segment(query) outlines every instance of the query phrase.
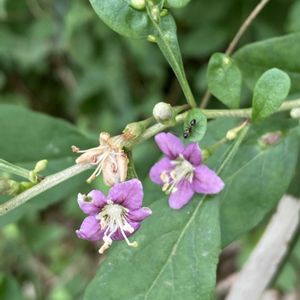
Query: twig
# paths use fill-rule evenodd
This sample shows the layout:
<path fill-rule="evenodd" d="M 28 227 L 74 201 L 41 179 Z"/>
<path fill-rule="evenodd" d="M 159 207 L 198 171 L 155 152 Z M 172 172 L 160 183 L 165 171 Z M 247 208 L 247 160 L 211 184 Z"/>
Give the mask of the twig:
<path fill-rule="evenodd" d="M 262 10 L 265 6 L 270 0 L 261 0 L 246 19 L 243 23 L 225 51 L 225 54 L 230 55 L 232 54 L 236 47 L 236 46 L 243 35 L 257 16 Z M 208 105 L 211 95 L 209 91 L 207 90 L 204 96 L 200 105 L 200 108 L 204 108 Z"/>
<path fill-rule="evenodd" d="M 272 280 L 282 260 L 289 249 L 289 244 L 292 240 L 299 226 L 300 201 L 290 196 L 284 196 L 279 203 L 277 211 L 269 223 L 265 232 L 238 277 L 236 282 L 233 286 L 225 300 L 258 300 L 261 296 Z"/>
<path fill-rule="evenodd" d="M 15 197 L 8 201 L 0 205 L 0 216 L 12 210 L 36 196 L 62 182 L 92 167 L 91 165 L 75 165 L 71 167 L 62 171 L 46 177 L 43 181 Z M 152 137 L 158 133 L 166 129 L 182 122 L 186 119 L 187 111 L 176 116 L 176 124 L 163 125 L 159 123 L 152 126 L 145 130 L 145 132 L 135 141 L 131 142 L 124 147 L 131 149 L 136 145 Z M 251 118 L 252 111 L 251 107 L 246 109 L 230 110 L 202 110 L 203 114 L 208 118 L 234 117 L 247 118 Z M 285 101 L 282 105 L 278 110 L 278 112 L 281 111 L 292 110 L 290 109 L 300 107 L 300 99 L 294 99 L 296 100 Z"/>
<path fill-rule="evenodd" d="M 243 23 L 231 42 L 225 52 L 225 54 L 230 55 L 232 54 L 236 46 L 243 35 L 248 28 L 257 16 L 262 10 L 265 6 L 270 0 L 261 0 L 250 14 Z"/>
<path fill-rule="evenodd" d="M 8 201 L 0 205 L 0 216 L 16 208 L 27 201 L 36 196 L 66 180 L 77 175 L 90 168 L 91 168 L 91 165 L 75 165 L 64 170 L 54 174 L 47 177 L 42 181 L 38 184 L 20 194 Z"/>

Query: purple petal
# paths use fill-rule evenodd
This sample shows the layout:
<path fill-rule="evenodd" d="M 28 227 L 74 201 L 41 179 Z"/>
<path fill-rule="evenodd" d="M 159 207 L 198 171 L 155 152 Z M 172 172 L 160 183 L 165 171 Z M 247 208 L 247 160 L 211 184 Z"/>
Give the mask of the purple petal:
<path fill-rule="evenodd" d="M 105 195 L 100 191 L 98 190 L 93 190 L 86 196 L 82 194 L 78 194 L 78 198 L 77 199 L 80 209 L 85 213 L 89 215 L 94 215 L 98 213 L 100 213 L 99 212 L 103 206 L 107 204 Z"/>
<path fill-rule="evenodd" d="M 128 217 L 129 221 L 135 221 L 140 222 L 152 214 L 152 213 L 151 209 L 144 207 L 133 211 L 131 211 L 128 213 Z"/>
<path fill-rule="evenodd" d="M 224 187 L 224 183 L 222 180 L 215 172 L 204 165 L 201 165 L 195 169 L 194 173 L 194 177 L 192 185 L 195 192 L 205 194 L 215 194 L 220 192 Z"/>
<path fill-rule="evenodd" d="M 129 222 L 130 224 L 134 229 L 134 231 L 130 233 L 126 231 L 124 232 L 127 238 L 128 237 L 129 237 L 135 233 L 140 227 L 140 222 Z M 112 240 L 123 240 L 124 238 L 124 237 L 121 232 L 119 228 L 111 237 Z"/>
<path fill-rule="evenodd" d="M 163 184 L 163 183 L 160 177 L 163 171 L 165 171 L 170 172 L 173 167 L 169 158 L 165 157 L 163 158 L 155 164 L 154 164 L 150 170 L 149 174 L 150 178 L 154 183 L 159 184 Z"/>
<path fill-rule="evenodd" d="M 170 133 L 160 133 L 155 136 L 155 140 L 158 146 L 163 153 L 171 159 L 173 159 L 177 158 L 179 154 L 181 154 L 184 150 L 184 146 L 180 139 L 174 135 Z"/>
<path fill-rule="evenodd" d="M 141 182 L 137 179 L 133 179 L 128 181 L 116 184 L 110 190 L 107 199 L 111 200 L 115 203 L 120 204 L 130 210 L 135 210 L 139 208 L 141 208 L 142 204 L 143 196 L 143 190 Z"/>
<path fill-rule="evenodd" d="M 202 159 L 201 151 L 199 145 L 196 143 L 190 143 L 185 149 L 183 153 L 183 156 L 190 162 L 195 166 L 199 165 L 201 163 Z"/>
<path fill-rule="evenodd" d="M 89 216 L 85 218 L 82 223 L 79 230 L 76 230 L 76 233 L 79 238 L 82 239 L 88 240 L 95 241 L 101 240 L 103 236 L 103 232 L 100 227 L 99 221 L 94 217 L 96 216 Z"/>
<path fill-rule="evenodd" d="M 194 192 L 192 186 L 190 182 L 186 180 L 183 180 L 177 184 L 177 191 L 170 194 L 169 200 L 169 204 L 171 208 L 176 209 L 180 209 L 190 201 L 194 194 Z"/>

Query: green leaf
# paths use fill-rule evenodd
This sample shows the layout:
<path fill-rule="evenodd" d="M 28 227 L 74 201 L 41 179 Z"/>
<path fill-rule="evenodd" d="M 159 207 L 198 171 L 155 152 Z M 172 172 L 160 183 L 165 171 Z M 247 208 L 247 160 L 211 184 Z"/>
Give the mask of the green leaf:
<path fill-rule="evenodd" d="M 168 13 L 164 16 L 160 16 L 161 6 L 162 1 L 156 1 L 156 5 L 152 7 L 148 7 L 143 10 L 137 10 L 131 7 L 129 1 L 121 0 L 90 0 L 91 3 L 94 9 L 99 16 L 107 25 L 120 34 L 133 38 L 145 38 L 151 36 L 158 45 L 177 77 L 187 100 L 190 105 L 197 106 L 187 81 L 183 66 L 180 50 L 177 39 L 176 25 L 172 16 Z M 152 12 L 157 9 L 157 15 Z"/>
<path fill-rule="evenodd" d="M 241 93 L 242 77 L 241 73 L 239 69 L 234 60 L 227 55 L 220 53 L 215 53 L 211 58 L 208 65 L 207 76 L 208 84 L 208 88 L 211 93 L 223 103 L 227 106 L 231 108 L 237 108 L 239 105 Z"/>
<path fill-rule="evenodd" d="M 253 103 L 252 118 L 254 121 L 262 119 L 268 117 L 277 111 L 280 106 L 287 96 L 289 92 L 291 84 L 289 76 L 284 72 L 278 69 L 274 68 L 267 71 L 260 77 L 255 86 L 254 90 L 253 99 Z"/>
<path fill-rule="evenodd" d="M 159 23 L 156 23 L 152 18 L 153 25 L 155 29 L 154 34 L 157 44 L 172 68 L 182 88 L 184 94 L 188 102 L 192 106 L 196 106 L 196 102 L 188 84 L 184 69 L 180 50 L 177 38 L 177 31 L 175 22 L 172 16 L 169 14 L 161 18 Z"/>
<path fill-rule="evenodd" d="M 149 19 L 145 10 L 141 11 L 135 9 L 130 6 L 130 1 L 124 0 L 89 0 L 92 6 L 100 18 L 110 27 L 115 31 L 122 35 L 133 38 L 145 38 L 151 33 L 152 29 L 152 25 Z"/>
<path fill-rule="evenodd" d="M 210 200 L 197 195 L 186 207 L 179 211 L 170 210 L 167 205 L 167 199 L 162 199 L 150 205 L 154 214 L 144 222 L 139 232 L 131 238 L 138 241 L 139 247 L 135 249 L 130 248 L 124 243 L 116 243 L 114 249 L 110 249 L 107 259 L 102 263 L 96 276 L 86 290 L 85 300 L 96 299 L 100 297 L 114 299 L 183 299 L 195 299 L 195 294 L 202 300 L 211 299 L 215 281 L 216 266 L 220 249 L 219 238 L 221 229 L 223 245 L 227 245 L 233 239 L 257 225 L 268 212 L 272 209 L 287 187 L 292 174 L 298 151 L 298 141 L 289 131 L 297 123 L 293 121 L 289 122 L 281 121 L 256 125 L 234 159 L 221 175 L 226 184 L 225 191 Z M 235 125 L 232 120 L 219 120 L 209 123 L 210 129 L 205 138 L 204 144 L 213 142 L 224 136 L 228 129 Z M 276 130 L 285 129 L 286 136 L 279 144 L 261 149 L 257 141 L 259 135 L 264 134 L 270 130 Z M 219 165 L 227 147 L 225 145 L 209 163 L 210 167 Z M 155 200 L 155 194 L 145 192 L 145 204 Z M 218 223 L 219 213 L 219 205 L 221 205 L 221 227 Z M 277 174 L 282 174 L 283 178 Z"/>
<path fill-rule="evenodd" d="M 0 147 L 1 158 L 15 164 L 30 169 L 34 167 L 36 162 L 42 159 L 48 159 L 49 163 L 46 170 L 43 175 L 51 174 L 61 170 L 74 164 L 76 157 L 71 151 L 70 146 L 74 144 L 83 148 L 95 145 L 92 140 L 88 138 L 77 130 L 74 126 L 60 119 L 54 118 L 19 107 L 8 105 L 0 105 L 0 135 L 2 139 Z M 52 203 L 68 196 L 73 193 L 77 194 L 79 189 L 85 182 L 86 174 L 76 177 L 40 195 L 19 208 L 1 217 L 0 226 L 15 220 L 27 212 L 43 208 Z"/>
<path fill-rule="evenodd" d="M 189 134 L 187 139 L 192 142 L 200 142 L 204 136 L 206 132 L 207 128 L 207 120 L 205 116 L 200 109 L 196 108 L 191 110 L 190 110 L 185 120 L 184 125 L 184 131 L 187 132 L 191 131 Z"/>
<path fill-rule="evenodd" d="M 275 67 L 280 69 L 287 73 L 291 79 L 291 88 L 292 92 L 300 91 L 300 66 L 299 55 L 300 33 L 296 33 L 280 37 L 265 40 L 247 45 L 236 52 L 233 56 L 242 72 L 243 78 L 249 87 L 252 89 L 260 76 L 269 69 Z"/>
<path fill-rule="evenodd" d="M 216 278 L 216 269 L 220 247 L 220 230 L 218 222 L 218 202 L 202 200 L 198 195 L 191 204 L 179 211 L 172 211 L 167 205 L 166 199 L 158 201 L 152 206 L 153 216 L 146 221 L 139 232 L 135 237 L 140 246 L 136 249 L 129 248 L 125 243 L 119 243 L 101 266 L 99 271 L 88 287 L 84 299 L 89 300 L 101 298 L 108 299 L 149 299 L 175 299 L 195 299 L 195 295 L 203 300 L 211 300 Z"/>
<path fill-rule="evenodd" d="M 167 6 L 178 8 L 186 6 L 191 0 L 167 0 L 166 2 Z"/>
<path fill-rule="evenodd" d="M 266 148 L 262 148 L 253 142 L 257 141 L 257 133 L 261 133 L 261 129 L 267 130 L 266 124 L 255 126 L 248 137 L 248 142 L 241 146 L 240 150 L 232 163 L 222 176 L 225 178 L 225 188 L 223 192 L 217 196 L 221 204 L 220 216 L 222 233 L 222 243 L 223 247 L 227 245 L 232 241 L 258 224 L 264 217 L 271 210 L 275 207 L 278 201 L 286 191 L 293 176 L 298 155 L 299 147 L 299 129 L 284 130 L 290 126 L 292 123 L 287 121 L 282 123 L 278 122 L 276 130 L 283 129 L 284 136 L 282 140 L 276 145 L 271 145 Z"/>
<path fill-rule="evenodd" d="M 289 32 L 299 32 L 300 30 L 300 21 L 299 17 L 300 11 L 300 2 L 299 0 L 295 0 L 290 7 L 288 17 L 287 24 L 287 28 Z"/>

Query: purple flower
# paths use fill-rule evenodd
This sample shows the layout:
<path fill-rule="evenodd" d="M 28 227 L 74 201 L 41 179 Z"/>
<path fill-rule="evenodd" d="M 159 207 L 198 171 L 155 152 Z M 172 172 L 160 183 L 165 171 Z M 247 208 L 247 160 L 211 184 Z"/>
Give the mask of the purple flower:
<path fill-rule="evenodd" d="M 98 252 L 102 254 L 111 245 L 113 240 L 120 240 L 125 239 L 128 245 L 136 247 L 138 243 L 129 241 L 128 237 L 138 230 L 141 222 L 152 213 L 151 209 L 142 207 L 143 193 L 142 185 L 140 181 L 136 179 L 133 179 L 128 181 L 116 184 L 110 190 L 107 197 L 100 190 L 93 190 L 87 195 L 78 194 L 78 203 L 82 211 L 88 215 L 83 221 L 80 228 L 76 233 L 79 238 L 93 241 L 97 241 L 102 239 L 104 243 Z"/>
<path fill-rule="evenodd" d="M 150 171 L 150 177 L 153 182 L 162 185 L 162 190 L 169 194 L 170 194 L 169 201 L 170 207 L 176 209 L 180 209 L 189 202 L 195 193 L 210 194 L 215 194 L 220 192 L 224 188 L 224 183 L 220 177 L 212 170 L 202 163 L 201 151 L 197 143 L 191 143 L 185 147 L 181 140 L 172 134 L 168 133 L 161 133 L 155 136 L 155 140 L 158 146 L 165 156 L 152 167 Z"/>

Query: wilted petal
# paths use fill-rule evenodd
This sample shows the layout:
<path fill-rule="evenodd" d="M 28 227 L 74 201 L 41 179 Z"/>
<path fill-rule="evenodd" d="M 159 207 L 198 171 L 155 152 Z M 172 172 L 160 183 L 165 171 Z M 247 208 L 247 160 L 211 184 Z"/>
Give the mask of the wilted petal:
<path fill-rule="evenodd" d="M 152 212 L 150 208 L 148 208 L 144 207 L 133 211 L 131 211 L 128 213 L 128 217 L 129 221 L 141 222 L 143 220 L 152 214 Z"/>
<path fill-rule="evenodd" d="M 201 151 L 199 145 L 196 143 L 190 143 L 185 149 L 183 153 L 183 156 L 190 162 L 195 166 L 199 165 L 201 163 L 202 159 Z"/>
<path fill-rule="evenodd" d="M 215 194 L 220 192 L 224 187 L 224 183 L 222 180 L 215 172 L 204 165 L 201 165 L 195 169 L 193 183 L 192 183 L 194 191 L 198 193 L 207 194 Z"/>
<path fill-rule="evenodd" d="M 113 152 L 104 160 L 103 165 L 103 178 L 106 185 L 111 186 L 112 186 L 117 183 L 125 181 L 127 176 L 128 163 L 128 159 L 126 154 L 122 152 Z"/>
<path fill-rule="evenodd" d="M 87 240 L 96 241 L 101 240 L 103 236 L 103 232 L 100 227 L 99 221 L 97 220 L 95 216 L 89 216 L 85 218 L 82 223 L 79 230 L 76 230 L 76 233 L 79 238 Z"/>
<path fill-rule="evenodd" d="M 97 163 L 97 158 L 102 154 L 103 150 L 101 147 L 96 147 L 96 148 L 88 150 L 77 158 L 76 161 L 77 164 L 84 164 L 88 163 L 95 164 Z"/>
<path fill-rule="evenodd" d="M 190 182 L 187 180 L 183 180 L 175 187 L 177 187 L 177 191 L 170 194 L 169 203 L 170 207 L 174 209 L 180 209 L 190 201 L 194 194 L 194 192 Z"/>
<path fill-rule="evenodd" d="M 114 185 L 110 190 L 107 198 L 115 203 L 121 204 L 123 206 L 131 211 L 131 210 L 135 210 L 141 207 L 142 206 L 143 194 L 143 190 L 141 182 L 137 179 L 134 179 Z"/>
<path fill-rule="evenodd" d="M 175 159 L 180 154 L 184 151 L 184 146 L 180 139 L 174 135 L 170 133 L 160 133 L 155 136 L 155 140 L 158 146 L 163 153 L 167 156 L 172 159 Z"/>
<path fill-rule="evenodd" d="M 175 166 L 172 166 L 170 159 L 166 157 L 163 158 L 155 164 L 152 167 L 149 174 L 151 180 L 155 183 L 159 184 L 163 184 L 161 177 L 162 172 L 166 171 L 169 172 Z"/>
<path fill-rule="evenodd" d="M 126 237 L 130 237 L 132 235 L 139 229 L 141 224 L 139 223 L 141 222 L 132 222 L 134 221 L 128 223 L 133 227 L 134 231 L 130 233 L 131 232 L 126 231 L 124 232 L 126 236 Z M 120 229 L 118 229 L 111 237 L 112 240 L 123 240 L 124 238 Z"/>
<path fill-rule="evenodd" d="M 97 190 L 92 190 L 87 196 L 82 194 L 78 194 L 78 198 L 77 199 L 80 209 L 85 213 L 89 215 L 94 215 L 98 213 L 105 204 L 106 206 L 106 200 L 105 196 L 102 192 Z"/>

